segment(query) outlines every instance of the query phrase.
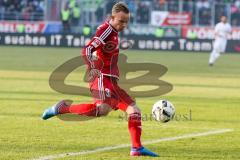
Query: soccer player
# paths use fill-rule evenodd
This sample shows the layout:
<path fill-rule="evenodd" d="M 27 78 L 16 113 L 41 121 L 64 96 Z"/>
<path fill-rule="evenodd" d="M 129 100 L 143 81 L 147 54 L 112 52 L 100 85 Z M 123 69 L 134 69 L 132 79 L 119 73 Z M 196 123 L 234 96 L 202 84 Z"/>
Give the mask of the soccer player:
<path fill-rule="evenodd" d="M 94 99 L 94 103 L 88 104 L 77 104 L 73 105 L 69 104 L 66 100 L 62 100 L 48 109 L 44 112 L 42 118 L 45 120 L 59 114 L 71 113 L 80 115 L 98 117 L 107 115 L 111 110 L 115 110 L 119 109 L 127 113 L 128 117 L 128 127 L 130 134 L 132 145 L 130 153 L 131 156 L 158 156 L 158 155 L 143 147 L 141 143 L 141 112 L 135 102 L 124 90 L 119 87 L 118 82 L 119 75 L 118 64 L 117 66 L 119 52 L 118 43 L 118 32 L 121 32 L 127 26 L 130 16 L 129 10 L 125 3 L 119 2 L 113 6 L 112 11 L 111 17 L 98 27 L 94 38 L 83 48 L 82 55 L 87 65 L 87 71 L 89 80 L 90 88 L 91 93 Z"/>
<path fill-rule="evenodd" d="M 220 54 L 221 53 L 225 52 L 226 47 L 227 43 L 227 38 L 228 36 L 231 32 L 231 26 L 228 22 L 227 24 L 227 18 L 224 16 L 221 17 L 221 22 L 217 23 L 215 27 L 215 39 L 213 47 L 213 50 L 210 55 L 209 60 L 209 66 L 213 66 L 216 60 L 219 58 Z"/>

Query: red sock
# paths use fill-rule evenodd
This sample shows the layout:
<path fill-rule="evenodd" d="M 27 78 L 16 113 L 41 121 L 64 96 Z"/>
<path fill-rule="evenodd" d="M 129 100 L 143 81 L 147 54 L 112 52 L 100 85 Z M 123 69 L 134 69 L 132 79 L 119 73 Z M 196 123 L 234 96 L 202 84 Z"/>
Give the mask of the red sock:
<path fill-rule="evenodd" d="M 96 104 L 78 104 L 76 105 L 67 106 L 61 107 L 59 108 L 59 112 L 60 114 L 69 113 L 73 113 L 81 115 L 90 116 L 97 116 L 97 109 Z"/>
<path fill-rule="evenodd" d="M 141 139 L 140 141 L 141 135 L 141 130 L 142 132 L 141 125 L 141 114 L 139 113 L 134 113 L 130 115 L 128 119 L 128 126 L 131 138 L 132 143 L 132 147 L 137 148 L 141 147 L 142 146 L 141 143 Z"/>

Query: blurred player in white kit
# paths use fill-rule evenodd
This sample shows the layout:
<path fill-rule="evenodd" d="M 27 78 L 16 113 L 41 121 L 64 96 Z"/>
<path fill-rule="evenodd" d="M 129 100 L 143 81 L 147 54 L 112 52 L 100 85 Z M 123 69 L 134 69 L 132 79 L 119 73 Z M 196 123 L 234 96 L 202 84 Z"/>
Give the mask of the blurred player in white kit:
<path fill-rule="evenodd" d="M 228 22 L 227 24 L 227 18 L 225 16 L 221 16 L 221 22 L 217 23 L 215 27 L 215 39 L 213 47 L 213 50 L 210 55 L 209 60 L 209 65 L 212 66 L 214 66 L 213 65 L 217 59 L 218 57 L 219 59 L 220 53 L 226 52 L 225 51 L 227 43 L 227 38 L 229 34 L 230 34 L 232 29 L 231 30 L 231 26 Z"/>

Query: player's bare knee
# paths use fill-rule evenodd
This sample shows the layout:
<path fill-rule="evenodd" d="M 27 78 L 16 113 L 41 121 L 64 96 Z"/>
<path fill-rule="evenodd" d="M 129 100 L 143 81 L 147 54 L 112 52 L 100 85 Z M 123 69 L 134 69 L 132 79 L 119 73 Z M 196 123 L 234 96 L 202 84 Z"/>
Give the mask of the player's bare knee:
<path fill-rule="evenodd" d="M 104 116 L 108 115 L 108 113 L 112 110 L 110 106 L 106 104 L 102 104 L 97 106 L 98 108 L 98 112 L 97 116 Z"/>
<path fill-rule="evenodd" d="M 127 108 L 126 113 L 129 115 L 134 113 L 138 113 L 141 114 L 141 110 L 138 108 L 136 104 L 132 105 L 129 105 Z"/>

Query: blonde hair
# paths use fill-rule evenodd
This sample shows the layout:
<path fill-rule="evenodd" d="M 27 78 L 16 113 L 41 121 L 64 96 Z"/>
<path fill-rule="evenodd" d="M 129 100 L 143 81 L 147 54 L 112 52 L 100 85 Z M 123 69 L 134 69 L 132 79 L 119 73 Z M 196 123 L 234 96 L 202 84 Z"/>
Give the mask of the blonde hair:
<path fill-rule="evenodd" d="M 128 6 L 123 2 L 118 2 L 115 4 L 114 5 L 112 8 L 112 14 L 114 14 L 122 11 L 123 12 L 128 14 L 129 12 Z"/>

